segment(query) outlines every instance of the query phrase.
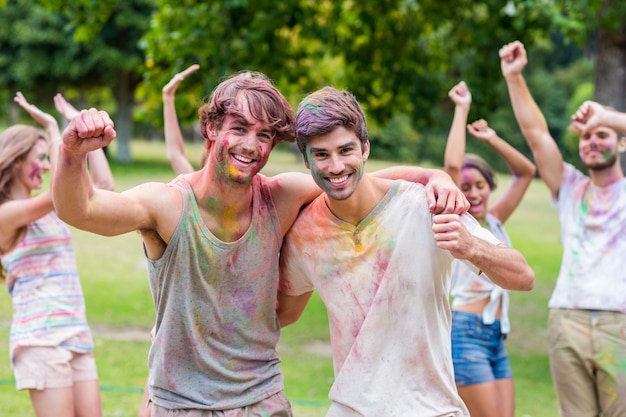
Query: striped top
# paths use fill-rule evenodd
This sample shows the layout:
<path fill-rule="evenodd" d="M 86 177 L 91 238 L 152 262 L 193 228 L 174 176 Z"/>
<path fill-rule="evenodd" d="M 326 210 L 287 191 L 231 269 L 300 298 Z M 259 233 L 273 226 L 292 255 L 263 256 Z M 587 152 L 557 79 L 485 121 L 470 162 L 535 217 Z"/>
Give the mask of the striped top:
<path fill-rule="evenodd" d="M 84 353 L 93 350 L 92 336 L 86 320 L 85 304 L 76 264 L 69 228 L 58 218 L 53 211 L 36 221 L 29 224 L 24 238 L 15 248 L 0 257 L 3 266 L 6 271 L 8 291 L 13 303 L 13 317 L 10 334 L 10 346 L 11 364 L 19 348 L 27 346 L 61 346 L 73 351 Z"/>

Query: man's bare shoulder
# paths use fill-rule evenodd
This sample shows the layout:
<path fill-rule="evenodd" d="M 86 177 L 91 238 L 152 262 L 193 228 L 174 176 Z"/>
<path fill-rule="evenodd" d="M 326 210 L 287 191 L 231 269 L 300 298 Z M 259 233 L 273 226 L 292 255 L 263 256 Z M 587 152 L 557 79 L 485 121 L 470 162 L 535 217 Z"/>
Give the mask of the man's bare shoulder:
<path fill-rule="evenodd" d="M 160 246 L 150 241 L 161 241 L 168 242 L 178 223 L 183 209 L 183 199 L 181 191 L 179 187 L 173 186 L 169 183 L 157 182 L 147 182 L 123 192 L 139 203 L 140 210 L 146 210 L 146 214 L 152 220 L 147 224 L 150 226 L 140 228 L 144 241 L 149 247 L 150 252 L 154 251 L 153 245 Z"/>
<path fill-rule="evenodd" d="M 182 194 L 180 188 L 173 186 L 169 183 L 157 182 L 146 182 L 122 192 L 123 195 L 136 203 L 138 210 L 141 206 L 142 210 L 146 210 L 150 218 L 155 219 L 163 219 L 171 217 L 178 218 L 182 209 Z"/>
<path fill-rule="evenodd" d="M 277 209 L 284 235 L 291 226 L 301 208 L 308 204 L 322 192 L 309 175 L 295 172 L 288 172 L 271 177 L 261 176 L 261 181 L 267 185 L 271 193 L 274 204 Z"/>
<path fill-rule="evenodd" d="M 147 182 L 140 184 L 121 192 L 124 195 L 151 199 L 169 198 L 179 192 L 169 183 L 159 182 L 151 181 L 153 182 Z"/>
<path fill-rule="evenodd" d="M 295 199 L 306 198 L 313 193 L 319 194 L 321 192 L 312 179 L 310 175 L 297 172 L 286 172 L 269 177 L 259 174 L 262 183 L 266 184 L 269 188 L 274 198 L 282 198 L 283 196 Z"/>

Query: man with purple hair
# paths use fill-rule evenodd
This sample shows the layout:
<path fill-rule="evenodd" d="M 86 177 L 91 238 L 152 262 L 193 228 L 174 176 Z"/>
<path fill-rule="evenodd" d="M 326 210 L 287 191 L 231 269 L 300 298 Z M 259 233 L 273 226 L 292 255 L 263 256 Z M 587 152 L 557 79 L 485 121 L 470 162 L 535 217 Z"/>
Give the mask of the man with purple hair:
<path fill-rule="evenodd" d="M 115 136 L 112 122 L 107 113 L 94 109 L 84 110 L 70 122 L 63 135 L 63 143 L 58 170 L 53 182 L 54 200 L 59 216 L 75 227 L 103 235 L 116 235 L 138 230 L 142 236 L 156 312 L 156 332 L 149 356 L 149 382 L 153 416 L 178 415 L 210 415 L 291 416 L 290 405 L 284 394 L 276 347 L 280 332 L 275 310 L 278 278 L 278 256 L 283 237 L 303 206 L 321 192 L 306 174 L 288 173 L 269 178 L 260 174 L 274 146 L 280 142 L 294 140 L 294 119 L 290 105 L 267 77 L 258 73 L 244 72 L 227 79 L 216 88 L 209 100 L 199 111 L 201 132 L 205 140 L 206 160 L 201 170 L 181 175 L 169 183 L 145 183 L 121 193 L 96 191 L 87 177 L 85 152 L 107 145 Z M 467 209 L 463 195 L 454 189 L 454 184 L 434 171 L 415 168 L 412 173 L 424 182 L 434 178 L 439 186 L 430 185 L 430 204 L 434 211 L 448 207 L 451 211 Z"/>
<path fill-rule="evenodd" d="M 307 96 L 299 105 L 296 116 L 296 139 L 313 179 L 324 192 L 302 211 L 285 238 L 281 251 L 279 293 L 279 319 L 283 327 L 297 320 L 315 289 L 328 309 L 335 377 L 329 396 L 332 401 L 327 416 L 337 417 L 360 416 L 470 416 L 456 389 L 451 358 L 449 289 L 452 261 L 457 257 L 478 273 L 484 273 L 504 289 L 529 290 L 534 286 L 534 274 L 521 253 L 502 244 L 469 214 L 433 214 L 429 211 L 423 186 L 401 180 L 395 181 L 373 177 L 364 173 L 364 165 L 369 156 L 370 146 L 363 110 L 352 94 L 328 86 Z"/>

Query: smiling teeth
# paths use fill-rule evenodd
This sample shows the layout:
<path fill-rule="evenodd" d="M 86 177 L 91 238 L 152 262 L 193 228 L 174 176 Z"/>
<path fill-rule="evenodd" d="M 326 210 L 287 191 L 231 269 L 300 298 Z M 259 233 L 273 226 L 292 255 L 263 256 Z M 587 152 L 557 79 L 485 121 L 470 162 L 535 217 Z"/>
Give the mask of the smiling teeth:
<path fill-rule="evenodd" d="M 337 178 L 331 178 L 328 180 L 332 183 L 340 183 L 346 180 L 348 177 L 346 174 L 345 176 Z"/>
<path fill-rule="evenodd" d="M 249 163 L 252 162 L 252 159 L 243 157 L 244 156 L 237 155 L 233 155 L 234 158 L 240 161 L 245 163 Z"/>

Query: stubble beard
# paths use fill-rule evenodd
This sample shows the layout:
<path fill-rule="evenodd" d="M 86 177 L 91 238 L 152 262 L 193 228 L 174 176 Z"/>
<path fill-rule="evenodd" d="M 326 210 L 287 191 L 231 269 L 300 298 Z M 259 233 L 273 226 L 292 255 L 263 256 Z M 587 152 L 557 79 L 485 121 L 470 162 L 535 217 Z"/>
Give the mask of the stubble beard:
<path fill-rule="evenodd" d="M 590 171 L 599 172 L 607 170 L 612 169 L 618 161 L 616 154 L 612 154 L 608 159 L 602 161 L 590 163 L 583 163 L 586 169 Z"/>

